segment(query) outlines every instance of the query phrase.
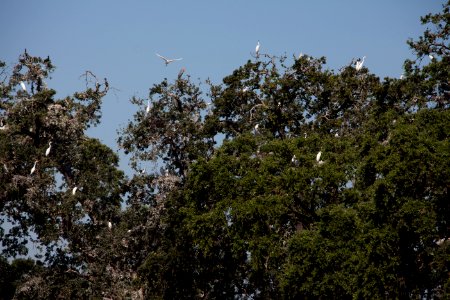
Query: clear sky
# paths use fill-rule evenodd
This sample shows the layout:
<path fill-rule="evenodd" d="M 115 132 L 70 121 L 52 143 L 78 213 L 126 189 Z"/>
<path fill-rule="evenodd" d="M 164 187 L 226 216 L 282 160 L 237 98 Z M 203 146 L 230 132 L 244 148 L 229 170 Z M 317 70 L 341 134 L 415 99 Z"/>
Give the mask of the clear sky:
<path fill-rule="evenodd" d="M 216 83 L 248 60 L 259 39 L 261 44 L 261 52 L 275 55 L 303 53 L 317 57 L 323 56 L 327 57 L 327 67 L 336 70 L 350 62 L 352 58 L 366 56 L 365 66 L 373 73 L 381 77 L 400 77 L 405 59 L 413 56 L 406 43 L 407 38 L 415 38 L 424 32 L 425 27 L 420 24 L 420 17 L 428 13 L 441 11 L 444 0 L 313 0 L 268 1 L 264 0 L 226 1 L 136 1 L 88 0 L 70 1 L 2 0 L 0 6 L 0 59 L 12 66 L 25 48 L 32 55 L 46 57 L 48 54 L 57 68 L 48 84 L 61 98 L 85 87 L 81 74 L 89 69 L 100 78 L 107 77 L 112 89 L 104 99 L 102 125 L 89 131 L 90 135 L 98 138 L 116 151 L 116 131 L 128 122 L 136 108 L 128 102 L 132 96 L 147 97 L 149 88 L 165 78 L 173 80 L 182 66 L 193 78 L 210 79 Z M 162 60 L 155 56 L 155 52 L 170 57 L 183 57 L 182 61 L 165 66 Z M 127 169 L 127 162 L 122 155 L 121 167 Z"/>

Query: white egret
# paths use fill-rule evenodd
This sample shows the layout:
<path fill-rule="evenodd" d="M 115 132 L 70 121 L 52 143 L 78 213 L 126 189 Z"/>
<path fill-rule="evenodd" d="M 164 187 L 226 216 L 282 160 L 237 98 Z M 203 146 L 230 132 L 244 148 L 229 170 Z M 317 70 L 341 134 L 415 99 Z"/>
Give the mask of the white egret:
<path fill-rule="evenodd" d="M 339 137 L 339 135 L 337 131 L 334 136 L 337 137 Z"/>
<path fill-rule="evenodd" d="M 112 228 L 112 224 L 109 220 L 107 224 L 109 230 L 113 229 Z"/>
<path fill-rule="evenodd" d="M 316 156 L 316 161 L 319 162 L 321 157 L 322 152 L 320 151 L 319 151 Z"/>
<path fill-rule="evenodd" d="M 72 190 L 72 195 L 75 195 L 78 188 L 76 185 Z"/>
<path fill-rule="evenodd" d="M 182 60 L 183 58 L 170 59 L 163 56 L 157 53 L 156 54 L 156 55 L 165 61 L 165 63 L 166 67 L 169 63 L 176 61 Z"/>
<path fill-rule="evenodd" d="M 27 89 L 25 83 L 22 81 L 20 81 L 20 85 L 24 92 L 25 91 L 26 93 Z"/>
<path fill-rule="evenodd" d="M 256 57 L 259 57 L 260 45 L 259 39 L 258 41 L 255 49 Z"/>
<path fill-rule="evenodd" d="M 358 71 L 361 70 L 362 67 L 365 59 L 366 57 L 367 56 L 363 56 L 362 60 L 360 59 L 357 60 L 356 63 L 355 69 Z"/>
<path fill-rule="evenodd" d="M 7 129 L 7 125 L 5 125 L 3 124 L 3 120 L 0 120 L 0 130 L 6 130 Z"/>
<path fill-rule="evenodd" d="M 146 114 L 148 114 L 150 112 L 151 104 L 149 99 L 147 105 L 146 110 Z"/>
<path fill-rule="evenodd" d="M 429 56 L 430 60 L 434 60 L 434 56 L 431 54 L 429 54 Z"/>
<path fill-rule="evenodd" d="M 48 156 L 49 155 L 51 150 L 51 146 L 52 142 L 50 140 L 49 145 L 49 147 L 47 148 L 45 152 L 45 156 Z"/>
<path fill-rule="evenodd" d="M 254 130 L 255 134 L 259 133 L 259 124 L 257 124 L 254 126 Z"/>
<path fill-rule="evenodd" d="M 436 244 L 436 245 L 440 246 L 441 245 L 448 240 L 450 239 L 443 238 L 441 239 L 440 239 L 435 242 Z"/>
<path fill-rule="evenodd" d="M 37 159 L 34 163 L 34 164 L 30 172 L 30 176 L 31 175 L 35 172 L 36 168 L 36 166 L 38 161 Z"/>

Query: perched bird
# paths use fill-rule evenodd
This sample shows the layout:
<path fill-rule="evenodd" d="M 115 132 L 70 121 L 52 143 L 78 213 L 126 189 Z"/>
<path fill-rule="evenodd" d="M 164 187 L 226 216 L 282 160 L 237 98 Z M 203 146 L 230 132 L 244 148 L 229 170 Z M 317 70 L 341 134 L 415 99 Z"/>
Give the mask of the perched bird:
<path fill-rule="evenodd" d="M 434 60 L 434 56 L 431 54 L 429 54 L 429 56 L 430 60 Z"/>
<path fill-rule="evenodd" d="M 259 39 L 255 48 L 256 57 L 259 57 L 260 45 Z"/>
<path fill-rule="evenodd" d="M 184 59 L 182 58 L 170 59 L 160 55 L 161 54 L 156 53 L 156 55 L 165 61 L 165 63 L 166 67 L 169 63 L 176 61 Z"/>
<path fill-rule="evenodd" d="M 0 120 L 0 130 L 6 130 L 7 129 L 7 125 L 5 125 L 3 124 L 3 120 Z"/>
<path fill-rule="evenodd" d="M 49 155 L 51 150 L 51 146 L 52 142 L 50 140 L 49 145 L 49 147 L 47 148 L 45 152 L 45 156 L 48 156 Z"/>
<path fill-rule="evenodd" d="M 112 224 L 109 220 L 107 224 L 108 228 L 109 229 L 111 230 L 112 228 Z"/>
<path fill-rule="evenodd" d="M 20 85 L 24 92 L 25 91 L 26 93 L 27 89 L 25 83 L 22 81 L 20 81 Z"/>
<path fill-rule="evenodd" d="M 339 137 L 339 133 L 337 131 L 334 136 L 337 137 Z"/>
<path fill-rule="evenodd" d="M 31 175 L 35 172 L 37 163 L 38 162 L 37 159 L 34 163 L 34 164 L 30 172 L 30 176 Z"/>
<path fill-rule="evenodd" d="M 72 190 L 72 195 L 75 195 L 78 188 L 77 187 L 76 185 Z"/>
<path fill-rule="evenodd" d="M 319 162 L 321 157 L 322 152 L 320 151 L 319 151 L 316 156 L 316 161 Z"/>
<path fill-rule="evenodd" d="M 254 126 L 254 130 L 255 134 L 258 134 L 259 132 L 259 124 L 257 124 Z"/>
<path fill-rule="evenodd" d="M 149 99 L 147 105 L 146 110 L 146 114 L 148 114 L 150 112 L 151 104 Z"/>
<path fill-rule="evenodd" d="M 294 154 L 292 158 L 291 159 L 291 163 L 292 163 L 296 166 L 298 166 L 299 162 L 295 154 Z"/>
<path fill-rule="evenodd" d="M 367 56 L 363 56 L 362 60 L 360 59 L 357 60 L 356 63 L 355 69 L 358 71 L 361 70 L 362 67 L 365 59 L 366 57 Z"/>

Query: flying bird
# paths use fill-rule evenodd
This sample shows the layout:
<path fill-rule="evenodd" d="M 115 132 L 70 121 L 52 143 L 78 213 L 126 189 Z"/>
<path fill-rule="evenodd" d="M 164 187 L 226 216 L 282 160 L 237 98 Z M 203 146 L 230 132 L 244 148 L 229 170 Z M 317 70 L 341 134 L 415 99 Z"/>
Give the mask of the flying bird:
<path fill-rule="evenodd" d="M 36 165 L 38 161 L 36 160 L 34 163 L 34 164 L 30 172 L 30 176 L 31 175 L 35 172 L 36 168 Z"/>
<path fill-rule="evenodd" d="M 355 69 L 358 71 L 361 70 L 362 67 L 365 59 L 366 57 L 367 56 L 363 56 L 362 60 L 360 59 L 357 60 L 356 63 Z"/>
<path fill-rule="evenodd" d="M 51 150 L 51 146 L 52 142 L 50 140 L 49 145 L 49 147 L 47 148 L 45 152 L 45 156 L 48 156 L 49 155 Z"/>
<path fill-rule="evenodd" d="M 165 63 L 166 67 L 169 63 L 176 61 L 182 60 L 183 58 L 170 59 L 163 56 L 157 53 L 156 54 L 156 55 L 165 61 Z"/>
<path fill-rule="evenodd" d="M 25 83 L 22 81 L 20 81 L 20 85 L 24 92 L 25 91 L 26 93 L 27 89 Z"/>
<path fill-rule="evenodd" d="M 259 39 L 258 41 L 255 49 L 256 57 L 259 57 L 260 45 Z"/>

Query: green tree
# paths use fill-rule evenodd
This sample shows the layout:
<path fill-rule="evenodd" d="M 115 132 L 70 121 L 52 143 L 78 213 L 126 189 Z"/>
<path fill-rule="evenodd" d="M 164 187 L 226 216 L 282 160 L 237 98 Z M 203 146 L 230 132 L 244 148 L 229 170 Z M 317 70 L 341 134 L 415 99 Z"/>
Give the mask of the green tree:
<path fill-rule="evenodd" d="M 97 237 L 108 232 L 108 222 L 115 222 L 120 207 L 123 172 L 117 169 L 118 157 L 112 150 L 84 134 L 85 130 L 99 123 L 101 99 L 109 89 L 107 81 L 100 83 L 91 72 L 85 72 L 87 83 L 94 81 L 94 86 L 63 99 L 54 99 L 55 91 L 47 87 L 45 81 L 54 67 L 49 58 L 44 59 L 31 56 L 25 51 L 9 75 L 1 83 L 0 117 L 2 128 L 0 132 L 0 161 L 2 165 L 0 172 L 0 195 L 1 223 L 7 222 L 11 228 L 1 232 L 2 251 L 5 256 L 27 255 L 28 250 L 26 245 L 31 239 L 41 250 L 38 257 L 46 266 L 45 272 L 36 274 L 39 280 L 31 277 L 27 284 L 40 297 L 58 297 L 62 295 L 82 295 L 83 291 L 77 288 L 95 286 L 97 282 L 91 279 L 104 277 L 106 262 L 94 259 L 108 242 Z"/>

